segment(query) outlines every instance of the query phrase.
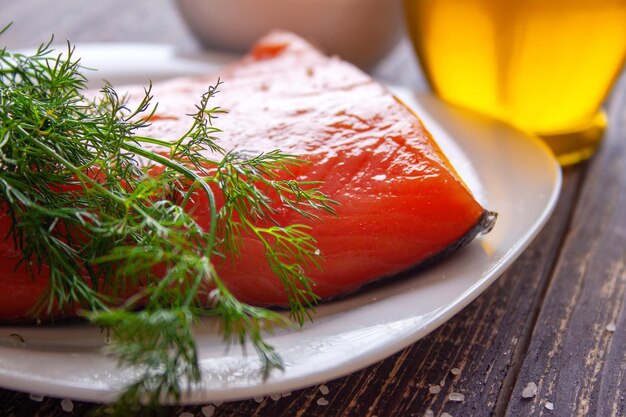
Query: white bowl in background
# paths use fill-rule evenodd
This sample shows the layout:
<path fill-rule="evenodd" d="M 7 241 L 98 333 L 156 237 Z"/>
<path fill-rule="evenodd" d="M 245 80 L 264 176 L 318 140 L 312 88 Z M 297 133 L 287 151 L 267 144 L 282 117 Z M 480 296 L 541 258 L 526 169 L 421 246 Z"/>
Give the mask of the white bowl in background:
<path fill-rule="evenodd" d="M 359 66 L 366 68 L 376 63 L 392 50 L 402 32 L 401 4 L 399 0 L 176 0 L 179 10 L 191 30 L 201 43 L 208 48 L 241 52 L 246 51 L 259 38 L 273 29 L 281 29 L 291 31 L 303 37 L 322 49 L 327 54 L 336 55 Z"/>

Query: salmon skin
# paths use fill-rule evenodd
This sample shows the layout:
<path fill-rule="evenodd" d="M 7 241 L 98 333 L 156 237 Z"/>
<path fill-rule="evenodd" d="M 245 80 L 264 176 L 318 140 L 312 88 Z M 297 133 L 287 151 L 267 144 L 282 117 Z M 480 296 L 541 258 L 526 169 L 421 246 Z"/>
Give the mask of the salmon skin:
<path fill-rule="evenodd" d="M 224 84 L 214 103 L 228 111 L 215 122 L 223 132 L 220 136 L 220 147 L 256 154 L 278 149 L 310 162 L 290 170 L 298 181 L 322 181 L 321 191 L 337 202 L 336 215 L 319 211 L 320 220 L 306 219 L 291 211 L 281 210 L 274 218 L 281 224 L 305 224 L 312 227 L 310 233 L 316 240 L 322 256 L 321 269 L 312 268 L 306 272 L 313 282 L 313 290 L 321 299 L 342 295 L 381 278 L 391 276 L 451 253 L 491 226 L 493 218 L 474 198 L 417 117 L 388 91 L 354 66 L 335 57 L 327 57 L 297 36 L 280 31 L 262 38 L 246 57 L 221 71 L 219 75 Z M 261 242 L 245 237 L 239 258 L 221 264 L 218 274 L 239 300 L 256 305 L 283 306 L 288 302 L 284 287 L 268 266 Z M 195 112 L 195 105 L 208 86 L 216 83 L 216 76 L 206 76 L 171 80 L 153 85 L 152 93 L 159 104 L 151 124 L 141 135 L 172 139 L 178 139 L 189 126 L 187 114 Z M 9 238 L 0 245 L 0 320 L 23 318 L 45 288 L 46 266 L 34 277 L 28 277 L 23 269 L 16 268 L 17 252 Z M 195 201 L 194 215 L 200 223 L 209 221 L 208 207 L 201 198 Z M 142 97 L 143 89 L 130 87 L 130 98 Z M 0 214 L 0 229 L 7 228 L 7 217 Z"/>

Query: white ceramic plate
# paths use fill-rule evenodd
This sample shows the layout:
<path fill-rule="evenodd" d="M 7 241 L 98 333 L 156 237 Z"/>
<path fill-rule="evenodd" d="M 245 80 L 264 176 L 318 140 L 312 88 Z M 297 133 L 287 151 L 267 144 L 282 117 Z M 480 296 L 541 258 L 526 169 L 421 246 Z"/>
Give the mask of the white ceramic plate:
<path fill-rule="evenodd" d="M 293 390 L 342 376 L 381 360 L 420 339 L 449 319 L 486 289 L 525 248 L 544 224 L 554 207 L 561 184 L 560 168 L 544 145 L 501 124 L 452 109 L 431 96 L 395 88 L 396 93 L 417 112 L 447 153 L 473 191 L 488 208 L 500 214 L 495 228 L 489 235 L 481 237 L 450 259 L 418 275 L 363 292 L 319 307 L 313 322 L 296 331 L 282 331 L 267 338 L 283 358 L 286 365 L 284 372 L 275 372 L 263 383 L 259 373 L 260 365 L 253 350 L 246 355 L 238 346 L 228 348 L 207 326 L 199 330 L 198 341 L 204 385 L 193 389 L 183 402 L 190 403 L 242 399 Z M 101 402 L 111 401 L 134 376 L 133 369 L 117 369 L 115 360 L 102 354 L 103 337 L 97 329 L 80 324 L 68 324 L 51 327 L 0 326 L 0 387 L 74 399 Z M 115 84 L 153 81 L 174 76 L 211 72 L 230 60 L 230 56 L 181 54 L 166 45 L 92 45 L 77 48 L 85 64 L 100 71 L 89 75 L 92 80 L 106 79 Z M 18 332 L 25 340 L 24 345 L 9 336 Z"/>

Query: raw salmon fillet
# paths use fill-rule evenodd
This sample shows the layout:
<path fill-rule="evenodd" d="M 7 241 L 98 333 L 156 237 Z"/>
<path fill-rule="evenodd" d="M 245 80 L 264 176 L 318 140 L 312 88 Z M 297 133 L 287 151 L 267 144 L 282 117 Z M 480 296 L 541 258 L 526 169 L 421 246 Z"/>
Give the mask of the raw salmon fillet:
<path fill-rule="evenodd" d="M 321 190 L 337 202 L 336 216 L 320 211 L 321 220 L 308 220 L 286 209 L 275 217 L 283 225 L 297 223 L 309 225 L 323 257 L 320 270 L 312 268 L 308 271 L 315 293 L 323 298 L 345 294 L 379 278 L 391 276 L 448 253 L 468 242 L 488 224 L 488 214 L 474 198 L 415 115 L 382 86 L 355 67 L 335 57 L 327 57 L 293 34 L 275 32 L 260 40 L 247 57 L 218 73 L 224 85 L 213 103 L 227 110 L 215 123 L 222 131 L 219 144 L 225 149 L 237 149 L 254 154 L 279 149 L 311 162 L 291 170 L 298 181 L 324 181 Z M 251 238 L 245 238 L 240 258 L 221 264 L 219 271 L 221 278 L 240 300 L 257 305 L 286 305 L 287 297 L 282 285 L 268 267 L 261 243 Z M 195 105 L 208 86 L 216 83 L 216 75 L 172 80 L 153 85 L 153 93 L 159 105 L 151 126 L 141 135 L 173 139 L 180 137 L 190 125 L 186 114 L 195 112 Z M 15 250 L 8 239 L 0 244 L 0 319 L 23 317 L 46 285 L 45 268 L 33 281 L 15 268 Z M 198 199 L 193 213 L 199 221 L 208 220 L 208 208 Z M 131 97 L 144 95 L 142 90 L 130 88 Z"/>

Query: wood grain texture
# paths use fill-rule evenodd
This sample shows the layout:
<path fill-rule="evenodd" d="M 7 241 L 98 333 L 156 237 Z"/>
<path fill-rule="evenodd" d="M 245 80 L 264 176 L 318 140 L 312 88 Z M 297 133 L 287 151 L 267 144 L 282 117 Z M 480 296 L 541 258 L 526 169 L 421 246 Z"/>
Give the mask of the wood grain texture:
<path fill-rule="evenodd" d="M 611 126 L 603 148 L 590 164 L 590 170 L 583 185 L 570 230 L 566 233 L 566 238 L 532 338 L 532 342 L 522 367 L 507 414 L 511 416 L 528 415 L 561 415 L 626 416 L 626 281 L 626 161 L 624 129 L 626 122 L 625 100 L 623 95 L 616 95 L 611 106 Z M 538 387 L 538 397 L 528 400 L 521 399 L 520 394 L 528 382 L 535 382 Z M 548 401 L 554 404 L 554 413 L 544 407 Z M 615 332 L 606 329 L 609 324 L 616 324 Z"/>

